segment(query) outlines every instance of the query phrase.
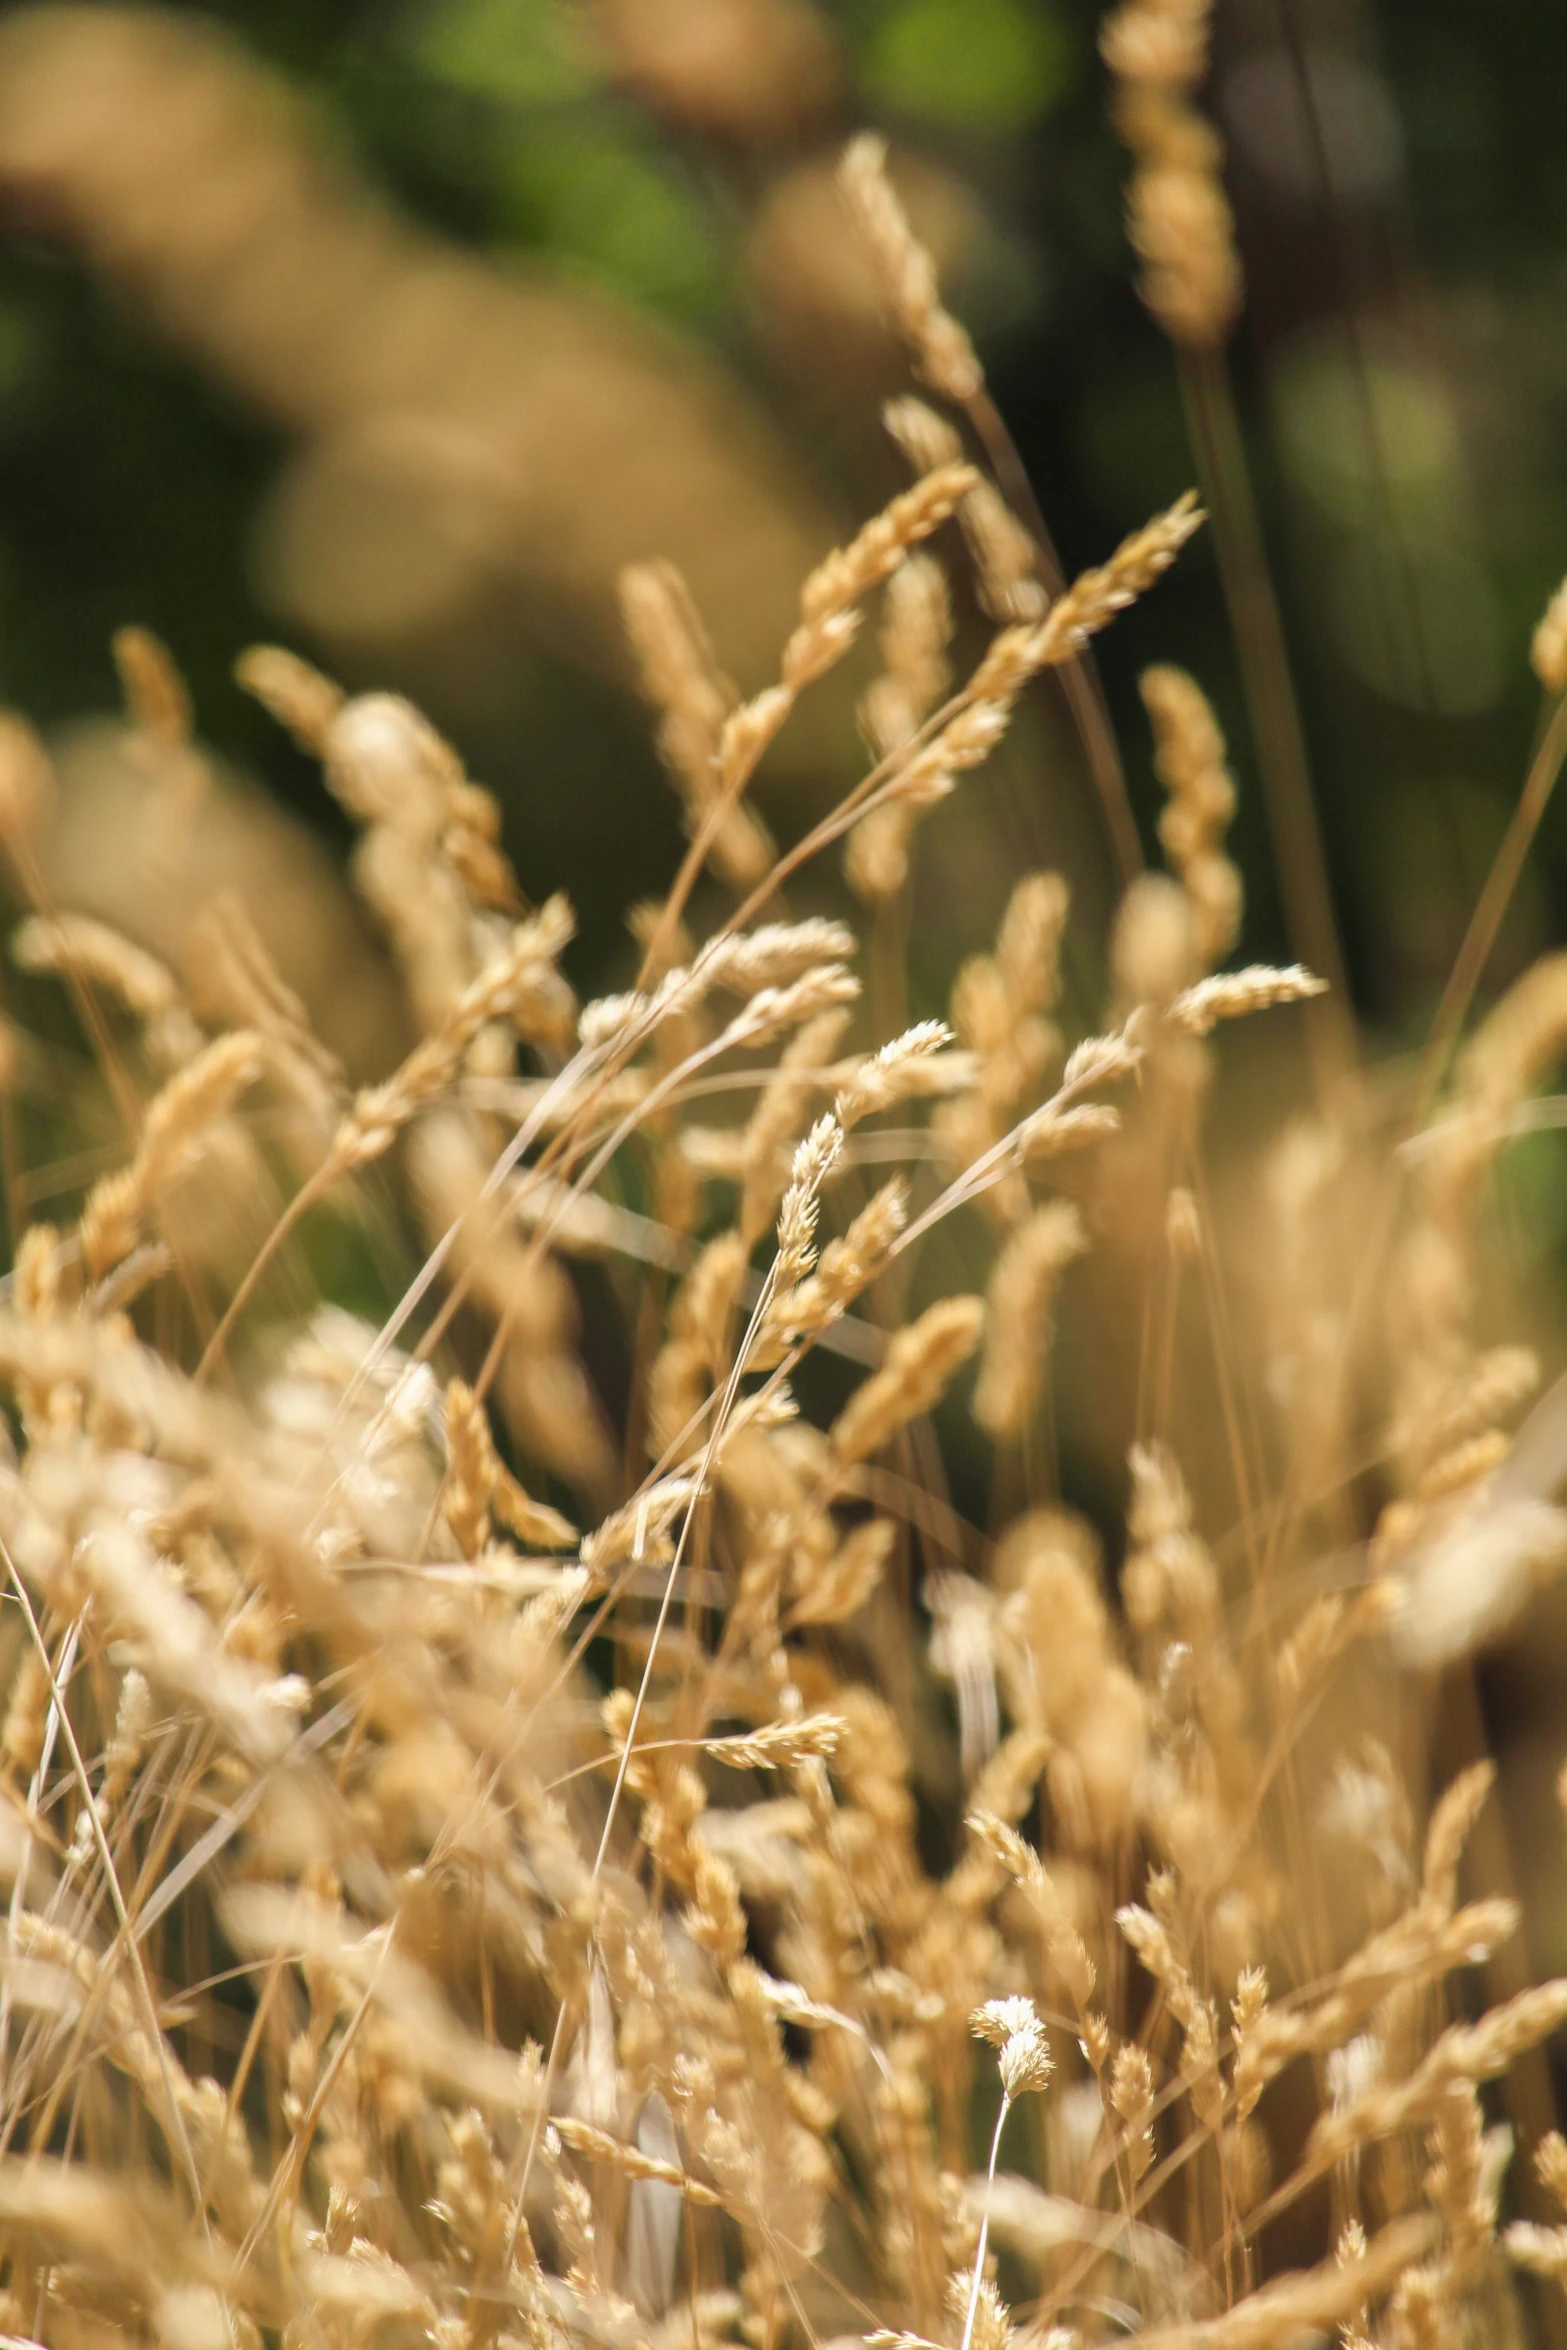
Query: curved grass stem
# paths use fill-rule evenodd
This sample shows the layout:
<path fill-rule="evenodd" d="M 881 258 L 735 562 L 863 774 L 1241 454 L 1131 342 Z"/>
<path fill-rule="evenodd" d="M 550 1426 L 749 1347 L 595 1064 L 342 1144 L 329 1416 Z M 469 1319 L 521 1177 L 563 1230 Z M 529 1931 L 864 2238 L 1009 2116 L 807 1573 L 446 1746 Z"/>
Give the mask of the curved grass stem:
<path fill-rule="evenodd" d="M 1270 574 L 1224 352 L 1183 348 L 1179 354 L 1182 394 L 1213 533 L 1223 592 L 1234 636 L 1276 864 L 1279 891 L 1292 951 L 1330 984 L 1306 1012 L 1306 1032 L 1318 1098 L 1353 1068 L 1355 1054 L 1345 967 L 1282 622 Z"/>
<path fill-rule="evenodd" d="M 1516 805 L 1477 902 L 1438 1007 L 1415 1085 L 1417 1123 L 1422 1118 L 1443 1076 L 1454 1043 L 1484 971 L 1567 754 L 1567 696 L 1559 699 L 1541 736 Z"/>

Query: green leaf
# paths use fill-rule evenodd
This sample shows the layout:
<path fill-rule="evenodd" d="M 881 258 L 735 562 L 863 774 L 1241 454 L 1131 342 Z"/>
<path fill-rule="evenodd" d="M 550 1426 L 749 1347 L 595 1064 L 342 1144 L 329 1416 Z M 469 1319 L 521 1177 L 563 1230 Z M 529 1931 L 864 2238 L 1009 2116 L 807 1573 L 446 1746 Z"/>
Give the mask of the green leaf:
<path fill-rule="evenodd" d="M 599 75 L 579 14 L 562 0 L 438 0 L 421 15 L 413 44 L 415 63 L 430 77 L 464 93 L 513 105 L 557 104 L 582 97 L 595 89 Z"/>
<path fill-rule="evenodd" d="M 522 133 L 507 166 L 501 211 L 503 227 L 559 262 L 576 263 L 585 274 L 656 306 L 693 314 L 710 310 L 723 299 L 722 257 L 707 210 L 676 169 L 613 132 L 578 122 L 570 130 L 533 128 Z"/>
<path fill-rule="evenodd" d="M 1014 130 L 1040 117 L 1068 93 L 1078 63 L 1074 44 L 1063 23 L 1038 0 L 904 0 L 886 14 L 872 36 L 865 68 L 867 85 L 891 109 L 968 129 Z"/>

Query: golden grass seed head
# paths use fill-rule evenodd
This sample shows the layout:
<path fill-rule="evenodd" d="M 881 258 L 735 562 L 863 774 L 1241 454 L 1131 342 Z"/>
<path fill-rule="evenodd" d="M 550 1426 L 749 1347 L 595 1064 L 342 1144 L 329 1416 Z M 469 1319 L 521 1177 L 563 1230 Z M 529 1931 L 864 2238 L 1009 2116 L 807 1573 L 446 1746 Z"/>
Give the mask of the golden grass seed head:
<path fill-rule="evenodd" d="M 988 1288 L 985 1346 L 974 1396 L 974 1412 L 981 1425 L 994 1437 L 1018 1438 L 1026 1431 L 1039 1395 L 1042 1356 L 1050 1341 L 1053 1299 L 1065 1268 L 1088 1248 L 1087 1234 L 1077 1207 L 1070 1201 L 1054 1201 L 1042 1206 L 1015 1228 L 1002 1247 Z"/>
<path fill-rule="evenodd" d="M 31 727 L 11 713 L 0 711 L 0 843 L 14 854 L 27 849 L 50 802 L 54 786 L 54 771 L 43 744 Z"/>
<path fill-rule="evenodd" d="M 890 318 L 906 342 L 923 379 L 944 396 L 962 405 L 982 388 L 983 373 L 968 334 L 940 304 L 935 266 L 927 249 L 917 240 L 887 174 L 885 141 L 871 134 L 861 134 L 843 151 L 838 180 L 856 225 L 877 270 L 882 298 Z"/>
<path fill-rule="evenodd" d="M 807 626 L 816 626 L 846 609 L 893 575 L 909 547 L 918 544 L 951 516 L 978 478 L 974 467 L 960 460 L 921 476 L 910 489 L 897 494 L 846 546 L 834 551 L 808 575 L 800 594 L 801 617 Z"/>
<path fill-rule="evenodd" d="M 858 1064 L 848 1082 L 835 1095 L 834 1115 L 845 1132 L 861 1120 L 907 1100 L 947 1090 L 966 1074 L 967 1064 L 954 1067 L 947 1049 L 953 1042 L 952 1032 L 943 1021 L 929 1020 L 916 1023 Z"/>
<path fill-rule="evenodd" d="M 847 1465 L 873 1455 L 907 1422 L 932 1410 L 957 1371 L 978 1347 L 985 1319 L 984 1301 L 972 1296 L 953 1296 L 939 1301 L 913 1323 L 894 1334 L 883 1368 L 862 1384 L 832 1425 L 831 1438 L 838 1459 Z"/>
<path fill-rule="evenodd" d="M 1167 1006 L 1194 981 L 1202 966 L 1197 924 L 1186 892 L 1167 876 L 1153 873 L 1139 876 L 1127 890 L 1117 911 L 1111 939 L 1111 963 L 1118 1004 L 1127 1012 L 1140 1005 Z"/>
<path fill-rule="evenodd" d="M 1326 992 L 1327 983 L 1298 964 L 1281 968 L 1253 965 L 1231 974 L 1216 975 L 1185 990 L 1168 1008 L 1170 1024 L 1189 1035 L 1205 1036 L 1222 1020 L 1281 1005 L 1302 1001 Z"/>
<path fill-rule="evenodd" d="M 1231 209 L 1221 186 L 1211 172 L 1171 163 L 1136 172 L 1129 197 L 1129 237 L 1144 266 L 1138 290 L 1172 341 L 1203 349 L 1224 343 L 1243 304 L 1244 288 Z"/>
<path fill-rule="evenodd" d="M 981 477 L 967 493 L 960 506 L 960 519 L 977 577 L 979 598 L 985 613 L 998 622 L 1034 622 L 1043 618 L 1049 599 L 1038 573 L 1040 558 L 1037 543 L 991 481 Z"/>
<path fill-rule="evenodd" d="M 1547 694 L 1558 695 L 1567 690 L 1567 581 L 1552 596 L 1534 632 L 1531 644 L 1531 665 Z"/>
<path fill-rule="evenodd" d="M 236 665 L 236 679 L 243 689 L 259 701 L 304 750 L 324 758 L 333 721 L 347 698 L 340 687 L 292 652 L 272 646 L 256 646 L 244 653 Z"/>
<path fill-rule="evenodd" d="M 1194 87 L 1205 73 L 1210 12 L 1207 0 L 1192 0 L 1184 6 L 1149 6 L 1145 0 L 1131 0 L 1109 14 L 1100 31 L 1100 53 L 1110 72 L 1120 80 L 1178 88 Z"/>
<path fill-rule="evenodd" d="M 962 438 L 954 426 L 924 402 L 912 396 L 905 395 L 887 402 L 882 409 L 883 424 L 916 475 L 961 461 L 963 453 Z"/>
<path fill-rule="evenodd" d="M 988 2000 L 975 2010 L 969 2021 L 974 2034 L 997 2047 L 1004 2093 L 1010 2099 L 1026 2092 L 1045 2088 L 1054 2069 L 1044 2029 L 1032 2000 L 1022 1995 Z"/>
<path fill-rule="evenodd" d="M 192 714 L 188 691 L 165 645 L 147 630 L 129 625 L 114 632 L 111 649 L 131 721 L 157 747 L 167 750 L 180 748 L 191 740 Z"/>

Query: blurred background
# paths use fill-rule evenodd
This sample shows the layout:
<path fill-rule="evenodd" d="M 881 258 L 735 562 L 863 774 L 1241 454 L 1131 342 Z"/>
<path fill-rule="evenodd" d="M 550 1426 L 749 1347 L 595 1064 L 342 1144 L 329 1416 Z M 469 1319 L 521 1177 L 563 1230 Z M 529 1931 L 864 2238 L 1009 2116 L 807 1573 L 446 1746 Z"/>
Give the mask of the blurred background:
<path fill-rule="evenodd" d="M 1171 353 L 1134 296 L 1094 9 L 1075 0 L 236 0 L 230 6 L 0 8 L 0 695 L 49 726 L 113 704 L 110 631 L 134 619 L 162 634 L 188 674 L 204 739 L 330 834 L 332 812 L 311 772 L 231 682 L 235 651 L 260 635 L 288 641 L 355 685 L 392 684 L 419 697 L 506 806 L 510 845 L 529 888 L 567 887 L 584 915 L 584 981 L 622 954 L 621 912 L 678 854 L 679 826 L 619 649 L 612 579 L 626 558 L 663 551 L 682 563 L 741 686 L 766 682 L 803 564 L 901 479 L 876 410 L 905 380 L 830 183 L 845 132 L 868 121 L 890 134 L 899 184 L 977 340 L 1069 571 L 1194 478 Z M 1234 350 L 1244 418 L 1293 650 L 1331 871 L 1359 1007 L 1387 1042 L 1411 1037 L 1430 1008 L 1526 760 L 1536 709 L 1527 635 L 1567 560 L 1567 49 L 1522 0 L 1225 0 L 1208 95 L 1225 131 L 1251 295 Z M 969 942 L 1022 857 L 1063 861 L 1090 913 L 1107 902 L 1104 843 L 1070 739 L 1044 708 L 992 778 L 965 797 L 933 923 L 960 897 Z M 1200 541 L 1162 592 L 1100 642 L 1144 838 L 1157 801 L 1133 678 L 1148 657 L 1183 660 L 1210 689 L 1233 739 L 1252 956 L 1284 949 L 1213 559 Z M 791 734 L 761 796 L 782 832 L 843 780 L 856 754 L 849 696 Z M 1560 930 L 1567 811 L 1547 828 L 1491 982 Z"/>

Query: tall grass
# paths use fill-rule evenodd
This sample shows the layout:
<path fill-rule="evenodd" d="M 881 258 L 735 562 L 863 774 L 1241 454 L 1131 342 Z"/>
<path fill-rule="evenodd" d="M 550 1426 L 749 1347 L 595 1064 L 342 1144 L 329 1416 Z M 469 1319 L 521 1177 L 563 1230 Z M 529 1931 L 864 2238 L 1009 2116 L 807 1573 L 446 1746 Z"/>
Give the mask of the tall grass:
<path fill-rule="evenodd" d="M 0 1983 L 0 2276 L 7 2338 L 65 2345 L 781 2345 L 1207 2344 L 1505 2342 L 1557 2317 L 1518 2278 L 1567 2275 L 1567 2162 L 1543 2051 L 1567 2018 L 1567 1982 L 1529 1980 L 1468 1661 L 1567 1560 L 1557 1392 L 1509 1436 L 1541 1374 L 1507 1331 L 1487 1241 L 1490 1174 L 1567 1040 L 1567 961 L 1547 957 L 1452 1049 L 1561 747 L 1559 618 L 1536 647 L 1553 714 L 1510 841 L 1414 1089 L 1369 1076 L 1340 996 L 1293 1114 L 1249 1123 L 1245 1175 L 1217 1179 L 1203 1135 L 1230 1025 L 1322 1020 L 1326 973 L 1244 965 L 1227 749 L 1198 683 L 1166 666 L 1141 681 L 1164 797 L 1161 870 L 1144 871 L 1090 659 L 1092 637 L 1156 584 L 1204 518 L 1189 494 L 1070 584 L 1039 537 L 978 363 L 867 139 L 842 175 L 921 385 L 888 413 L 913 482 L 808 576 L 772 683 L 745 699 L 721 676 L 690 592 L 667 563 L 626 576 L 624 613 L 690 847 L 633 920 L 641 966 L 625 994 L 577 1003 L 567 898 L 525 901 L 492 802 L 413 708 L 262 647 L 240 669 L 359 827 L 352 874 L 403 974 L 416 1040 L 387 1077 L 354 1090 L 234 897 L 204 914 L 185 970 L 49 899 L 35 840 L 48 762 L 19 722 L 0 740 L 0 832 L 24 897 L 15 960 L 62 985 L 96 1059 L 96 1157 L 70 1216 L 33 1220 L 16 1136 L 46 1048 L 11 1025 L 1 1138 L 15 1247 L 0 1309 L 6 1920 Z M 1108 28 L 1150 302 L 1200 371 L 1201 454 L 1221 466 L 1227 565 L 1296 922 L 1335 954 L 1297 725 L 1215 358 L 1239 297 L 1213 137 L 1196 111 L 1203 11 L 1136 0 Z M 956 976 L 945 1016 L 871 1025 L 859 948 L 897 999 L 922 820 L 981 769 L 1047 671 L 1058 672 L 1127 874 L 1087 1032 L 1062 981 L 1066 885 L 1030 872 Z M 873 631 L 862 779 L 781 850 L 748 795 L 794 706 Z M 118 646 L 150 824 L 175 862 L 210 782 L 168 657 L 134 634 Z M 1124 1524 L 1095 1526 L 1060 1499 L 1057 1428 L 1095 1415 L 1124 1456 Z M 320 1287 L 342 1235 L 419 1271 L 379 1324 Z M 841 863 L 860 923 L 787 903 Z M 953 613 L 972 599 L 990 623 L 971 663 Z"/>

